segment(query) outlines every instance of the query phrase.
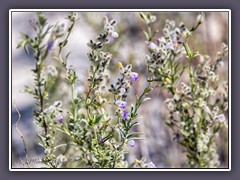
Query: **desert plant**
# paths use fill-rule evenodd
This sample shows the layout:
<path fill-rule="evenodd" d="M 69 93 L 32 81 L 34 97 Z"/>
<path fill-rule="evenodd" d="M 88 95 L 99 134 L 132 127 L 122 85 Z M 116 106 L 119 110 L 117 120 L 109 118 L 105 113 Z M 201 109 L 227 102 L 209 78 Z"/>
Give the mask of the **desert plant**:
<path fill-rule="evenodd" d="M 161 37 L 156 37 L 156 30 L 151 29 L 156 17 L 149 13 L 140 13 L 141 18 L 143 19 L 147 27 L 146 36 L 149 53 L 146 57 L 147 61 L 148 81 L 153 83 L 154 82 L 159 86 L 169 91 L 169 98 L 166 99 L 165 102 L 169 111 L 169 115 L 166 120 L 166 124 L 172 129 L 176 141 L 182 145 L 185 149 L 190 167 L 201 168 L 215 168 L 220 166 L 215 139 L 220 130 L 223 126 L 227 127 L 225 113 L 228 109 L 228 85 L 227 80 L 223 82 L 219 82 L 219 78 L 217 72 L 218 67 L 223 64 L 224 57 L 228 55 L 228 49 L 226 44 L 222 43 L 220 51 L 216 53 L 216 60 L 212 62 L 208 56 L 192 50 L 189 44 L 190 39 L 194 37 L 194 33 L 204 21 L 204 13 L 199 14 L 196 20 L 196 25 L 189 29 L 181 22 L 177 28 L 175 21 L 167 19 L 163 28 Z M 189 78 L 181 78 L 185 72 Z"/>
<path fill-rule="evenodd" d="M 107 67 L 111 64 L 112 54 L 105 51 L 105 46 L 108 46 L 109 37 L 118 38 L 118 34 L 114 29 L 116 22 L 115 20 L 109 20 L 106 16 L 102 31 L 95 40 L 90 40 L 88 44 L 90 49 L 88 56 L 91 63 L 88 78 L 88 88 L 83 84 L 79 86 L 80 82 L 74 67 L 68 65 L 68 60 L 70 53 L 64 54 L 64 50 L 68 43 L 69 38 L 76 21 L 78 20 L 77 13 L 72 13 L 66 18 L 69 22 L 65 29 L 65 24 L 47 25 L 47 20 L 42 12 L 37 13 L 38 21 L 29 21 L 36 33 L 36 37 L 30 37 L 26 34 L 22 34 L 24 39 L 19 43 L 18 47 L 24 47 L 27 54 L 31 54 L 34 58 L 36 67 L 33 71 L 34 77 L 34 87 L 25 86 L 25 91 L 33 96 L 37 100 L 36 107 L 34 111 L 35 121 L 42 130 L 38 133 L 39 143 L 44 149 L 45 155 L 40 161 L 51 168 L 57 168 L 61 167 L 72 168 L 78 167 L 83 168 L 126 168 L 134 165 L 126 161 L 125 156 L 129 147 L 133 147 L 135 143 L 134 140 L 139 138 L 139 132 L 134 132 L 133 129 L 138 123 L 139 114 L 138 110 L 144 101 L 149 100 L 144 96 L 150 92 L 149 85 L 140 96 L 136 96 L 135 102 L 127 102 L 127 98 L 129 90 L 134 82 L 138 81 L 138 73 L 132 71 L 132 67 L 130 64 L 123 66 L 121 62 L 114 66 L 118 66 L 120 77 L 115 84 L 109 85 L 110 72 Z M 64 85 L 67 89 L 67 93 L 61 90 Z M 50 53 L 54 58 L 49 58 Z M 111 113 L 113 109 L 116 113 Z M 46 61 L 47 57 L 51 60 Z M 149 167 L 153 167 L 152 163 Z"/>

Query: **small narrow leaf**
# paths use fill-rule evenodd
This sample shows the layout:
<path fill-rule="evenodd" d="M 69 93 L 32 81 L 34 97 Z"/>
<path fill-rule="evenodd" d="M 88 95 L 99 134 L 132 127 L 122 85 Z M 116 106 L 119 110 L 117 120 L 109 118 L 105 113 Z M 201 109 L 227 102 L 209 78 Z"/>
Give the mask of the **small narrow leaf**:
<path fill-rule="evenodd" d="M 144 20 L 146 20 L 145 14 L 144 14 L 140 12 L 140 17 Z"/>
<path fill-rule="evenodd" d="M 143 103 L 151 99 L 152 98 L 148 97 L 144 99 L 143 99 L 142 103 Z"/>
<path fill-rule="evenodd" d="M 101 120 L 103 115 L 100 115 L 96 117 L 94 124 L 96 124 Z"/>
<path fill-rule="evenodd" d="M 145 31 L 142 32 L 145 34 L 147 41 L 150 41 L 150 38 L 147 32 Z"/>
<path fill-rule="evenodd" d="M 26 45 L 28 41 L 26 40 L 21 41 L 23 42 L 18 43 L 17 48 L 21 47 Z"/>

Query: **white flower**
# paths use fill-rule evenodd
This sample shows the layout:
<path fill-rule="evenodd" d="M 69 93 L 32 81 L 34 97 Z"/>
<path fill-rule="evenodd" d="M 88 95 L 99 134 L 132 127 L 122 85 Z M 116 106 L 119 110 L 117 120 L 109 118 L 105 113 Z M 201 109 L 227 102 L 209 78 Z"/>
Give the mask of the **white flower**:
<path fill-rule="evenodd" d="M 152 15 L 150 17 L 150 22 L 155 22 L 156 20 L 156 16 Z"/>
<path fill-rule="evenodd" d="M 149 49 L 156 52 L 157 51 L 159 50 L 158 46 L 152 42 L 150 42 L 148 46 Z"/>
<path fill-rule="evenodd" d="M 112 37 L 117 38 L 118 38 L 119 34 L 118 36 L 118 33 L 113 31 L 113 32 L 110 33 Z"/>
<path fill-rule="evenodd" d="M 147 168 L 156 168 L 155 164 L 152 162 L 151 162 L 147 164 Z"/>
<path fill-rule="evenodd" d="M 119 36 L 117 32 L 114 31 L 114 26 L 116 22 L 115 20 L 112 20 L 109 22 L 107 17 L 106 16 L 104 20 L 105 20 L 104 30 L 110 34 L 113 38 L 118 38 L 118 36 Z"/>
<path fill-rule="evenodd" d="M 125 94 L 126 90 L 126 89 L 122 87 L 121 89 L 120 87 L 120 91 L 119 95 L 121 96 Z"/>

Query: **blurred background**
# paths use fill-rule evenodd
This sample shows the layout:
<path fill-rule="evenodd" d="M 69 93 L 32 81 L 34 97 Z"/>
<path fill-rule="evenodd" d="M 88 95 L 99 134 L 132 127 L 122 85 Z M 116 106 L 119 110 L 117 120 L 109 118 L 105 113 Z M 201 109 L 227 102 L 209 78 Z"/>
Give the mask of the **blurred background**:
<path fill-rule="evenodd" d="M 147 48 L 145 43 L 145 37 L 143 32 L 146 28 L 144 22 L 141 20 L 138 12 L 78 12 L 79 19 L 76 24 L 71 35 L 66 49 L 70 50 L 71 54 L 68 63 L 72 65 L 76 68 L 78 76 L 81 81 L 86 83 L 86 78 L 90 62 L 87 56 L 89 49 L 87 45 L 90 39 L 95 39 L 98 34 L 102 31 L 104 16 L 118 20 L 117 21 L 116 31 L 120 34 L 118 39 L 112 39 L 109 51 L 113 54 L 113 59 L 109 67 L 112 73 L 111 82 L 116 82 L 118 70 L 117 62 L 121 61 L 125 65 L 129 63 L 133 65 L 133 71 L 139 73 L 139 80 L 133 87 L 132 94 L 140 94 L 147 85 L 146 78 L 146 60 Z M 140 108 L 139 113 L 142 117 L 140 124 L 137 128 L 143 133 L 146 140 L 136 140 L 136 145 L 131 150 L 127 158 L 131 162 L 144 156 L 155 164 L 158 168 L 177 168 L 186 166 L 186 159 L 184 154 L 184 150 L 173 138 L 172 133 L 165 124 L 168 112 L 163 101 L 170 95 L 162 89 L 156 89 L 149 95 L 152 99 L 146 103 Z M 16 49 L 17 45 L 22 39 L 20 32 L 32 35 L 33 31 L 29 23 L 29 19 L 36 19 L 36 13 L 32 12 L 12 12 L 12 100 L 16 102 L 17 107 L 21 114 L 21 119 L 19 126 L 27 145 L 28 153 L 30 158 L 37 158 L 43 156 L 43 150 L 37 143 L 37 135 L 38 127 L 34 124 L 33 112 L 35 100 L 28 94 L 20 92 L 24 89 L 24 85 L 33 86 L 33 78 L 31 70 L 35 63 L 31 56 L 27 56 L 22 48 Z M 228 12 L 206 12 L 205 21 L 198 29 L 190 40 L 190 46 L 193 50 L 197 50 L 202 54 L 208 54 L 213 62 L 216 57 L 216 52 L 220 50 L 222 41 L 228 45 Z M 152 14 L 157 16 L 157 20 L 153 25 L 153 29 L 159 29 L 157 37 L 161 36 L 164 23 L 166 19 L 174 20 L 177 27 L 180 22 L 184 22 L 189 29 L 196 24 L 196 18 L 199 12 L 153 12 Z M 18 118 L 18 114 L 12 105 L 12 167 L 21 167 L 19 156 L 24 158 L 25 154 L 21 139 L 14 126 Z M 228 167 L 228 133 L 223 130 L 218 137 L 217 143 L 219 156 L 221 163 L 221 167 Z M 70 13 L 66 12 L 44 12 L 49 24 L 64 23 L 68 21 L 64 19 Z M 228 80 L 228 60 L 224 59 L 224 66 L 219 69 L 220 81 Z M 129 95 L 128 100 L 130 102 L 134 100 Z M 47 60 L 52 61 L 51 54 Z"/>

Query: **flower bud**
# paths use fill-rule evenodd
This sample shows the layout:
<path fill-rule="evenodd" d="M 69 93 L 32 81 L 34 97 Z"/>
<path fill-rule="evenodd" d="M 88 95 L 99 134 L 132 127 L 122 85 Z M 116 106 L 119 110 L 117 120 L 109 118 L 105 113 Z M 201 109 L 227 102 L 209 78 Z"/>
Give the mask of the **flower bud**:
<path fill-rule="evenodd" d="M 197 16 L 197 22 L 198 24 L 202 24 L 204 21 L 204 16 L 205 16 L 203 12 Z"/>

